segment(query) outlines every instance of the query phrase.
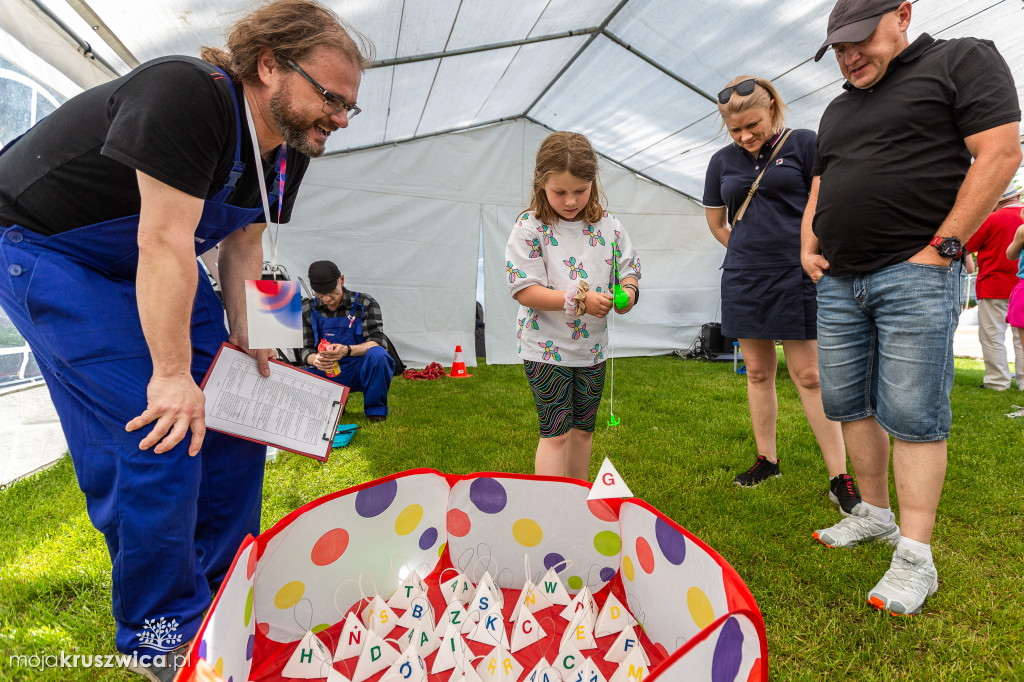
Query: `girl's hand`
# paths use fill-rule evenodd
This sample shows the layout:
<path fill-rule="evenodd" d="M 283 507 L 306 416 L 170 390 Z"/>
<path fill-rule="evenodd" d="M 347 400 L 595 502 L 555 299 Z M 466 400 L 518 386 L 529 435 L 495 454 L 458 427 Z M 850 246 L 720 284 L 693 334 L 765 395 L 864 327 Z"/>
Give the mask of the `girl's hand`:
<path fill-rule="evenodd" d="M 606 316 L 612 307 L 612 295 L 602 292 L 597 292 L 592 290 L 587 292 L 584 302 L 585 304 L 585 313 L 601 319 Z"/>
<path fill-rule="evenodd" d="M 626 292 L 628 299 L 628 303 L 624 308 L 620 309 L 616 307 L 614 309 L 617 314 L 624 314 L 629 312 L 635 304 L 635 295 L 632 289 L 628 287 L 624 287 L 624 291 Z"/>

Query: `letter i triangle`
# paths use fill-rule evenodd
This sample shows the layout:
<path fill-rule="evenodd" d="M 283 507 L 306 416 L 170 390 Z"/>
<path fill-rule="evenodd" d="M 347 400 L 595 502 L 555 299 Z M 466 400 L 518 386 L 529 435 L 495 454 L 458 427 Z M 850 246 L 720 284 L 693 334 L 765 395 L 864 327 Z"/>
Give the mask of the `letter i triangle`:
<path fill-rule="evenodd" d="M 442 639 L 431 668 L 431 674 L 437 674 L 454 668 L 461 669 L 468 667 L 469 650 L 466 643 L 461 634 L 459 626 L 454 624 L 449 624 Z"/>

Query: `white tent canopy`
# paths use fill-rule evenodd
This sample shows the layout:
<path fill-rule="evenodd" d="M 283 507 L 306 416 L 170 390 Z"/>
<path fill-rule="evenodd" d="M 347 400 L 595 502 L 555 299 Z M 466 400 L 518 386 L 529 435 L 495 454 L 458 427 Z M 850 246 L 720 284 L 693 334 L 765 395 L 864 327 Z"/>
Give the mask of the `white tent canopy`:
<path fill-rule="evenodd" d="M 303 274 L 310 259 L 328 256 L 337 259 L 351 287 L 369 292 L 382 303 L 387 331 L 408 363 L 448 362 L 455 344 L 471 345 L 478 259 L 482 254 L 488 318 L 488 362 L 511 362 L 514 306 L 502 284 L 504 242 L 516 213 L 526 206 L 532 157 L 547 130 L 571 129 L 587 134 L 605 160 L 602 169 L 609 205 L 629 229 L 645 266 L 642 304 L 619 324 L 613 354 L 655 354 L 690 345 L 700 323 L 717 318 L 719 266 L 724 252 L 708 235 L 697 200 L 710 154 L 723 145 L 713 95 L 733 76 L 743 73 L 772 78 L 790 105 L 790 126 L 815 128 L 824 106 L 840 92 L 841 76 L 832 56 L 813 63 L 833 0 L 729 1 L 666 0 L 322 0 L 376 45 L 376 62 L 364 75 L 357 102 L 365 112 L 331 137 L 326 156 L 312 163 L 291 224 L 282 230 L 280 258 L 293 274 Z M 201 45 L 223 45 L 224 29 L 256 4 L 247 0 L 8 0 L 0 11 L 0 57 L 60 98 L 143 61 L 167 54 L 197 54 Z M 925 32 L 942 39 L 970 35 L 993 40 L 1015 73 L 1019 98 L 1024 92 L 1024 34 L 1019 0 L 915 0 L 910 38 Z"/>

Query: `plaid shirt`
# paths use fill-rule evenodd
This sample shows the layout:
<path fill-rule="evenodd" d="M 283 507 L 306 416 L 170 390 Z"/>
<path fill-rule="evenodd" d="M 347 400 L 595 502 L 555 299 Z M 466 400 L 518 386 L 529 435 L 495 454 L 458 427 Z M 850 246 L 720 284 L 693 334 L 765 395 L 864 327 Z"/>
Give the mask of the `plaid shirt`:
<path fill-rule="evenodd" d="M 341 302 L 335 311 L 331 311 L 317 299 L 304 299 L 302 307 L 303 331 L 303 342 L 304 346 L 301 350 L 300 357 L 302 364 L 307 364 L 307 357 L 316 351 L 319 340 L 314 338 L 311 321 L 311 314 L 315 304 L 321 315 L 326 318 L 339 317 L 347 317 L 355 301 L 353 292 L 343 287 Z M 363 306 L 363 322 L 362 335 L 366 341 L 373 341 L 388 350 L 388 346 L 384 335 L 382 314 L 379 304 L 370 296 L 360 292 L 358 296 L 358 303 Z"/>

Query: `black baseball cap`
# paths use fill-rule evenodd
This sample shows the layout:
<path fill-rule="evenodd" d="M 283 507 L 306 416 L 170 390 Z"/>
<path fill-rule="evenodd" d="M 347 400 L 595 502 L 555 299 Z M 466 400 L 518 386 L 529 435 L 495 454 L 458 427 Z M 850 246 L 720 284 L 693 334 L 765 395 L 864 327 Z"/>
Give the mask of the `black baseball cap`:
<path fill-rule="evenodd" d="M 827 27 L 827 37 L 815 55 L 814 62 L 819 61 L 830 46 L 836 43 L 856 43 L 867 39 L 876 28 L 883 15 L 900 7 L 904 1 L 888 0 L 839 0 L 830 14 Z"/>
<path fill-rule="evenodd" d="M 308 275 L 309 283 L 314 292 L 322 294 L 326 294 L 334 291 L 342 274 L 334 262 L 324 260 L 312 262 L 308 269 Z"/>

